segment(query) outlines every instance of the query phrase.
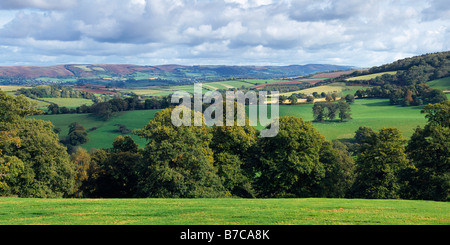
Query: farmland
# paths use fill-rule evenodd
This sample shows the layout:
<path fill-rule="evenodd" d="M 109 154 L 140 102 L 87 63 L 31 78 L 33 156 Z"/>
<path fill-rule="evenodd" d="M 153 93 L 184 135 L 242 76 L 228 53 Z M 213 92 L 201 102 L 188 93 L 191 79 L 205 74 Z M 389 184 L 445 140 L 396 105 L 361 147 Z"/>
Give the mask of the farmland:
<path fill-rule="evenodd" d="M 74 122 L 77 122 L 83 125 L 89 132 L 89 141 L 82 146 L 87 149 L 96 148 L 110 148 L 115 138 L 121 134 L 117 130 L 119 124 L 126 125 L 128 129 L 132 130 L 133 129 L 143 128 L 150 120 L 152 120 L 155 114 L 158 110 L 141 110 L 137 111 L 132 111 L 122 112 L 107 121 L 104 121 L 89 114 L 74 114 L 52 115 L 44 115 L 34 116 L 34 118 L 50 121 L 54 124 L 55 128 L 61 128 L 60 137 L 62 138 L 66 136 L 68 132 L 68 125 Z M 146 142 L 137 136 L 133 136 L 133 138 L 142 148 Z"/>
<path fill-rule="evenodd" d="M 347 81 L 364 80 L 368 80 L 384 75 L 384 74 L 388 74 L 393 75 L 397 73 L 397 71 L 391 71 L 389 72 L 383 72 L 371 74 L 368 75 L 358 76 L 346 79 Z"/>
<path fill-rule="evenodd" d="M 445 91 L 447 93 L 449 93 L 450 91 L 450 77 L 445 77 L 447 78 L 443 78 L 435 80 L 428 82 L 428 85 L 431 87 Z"/>
<path fill-rule="evenodd" d="M 36 199 L 0 198 L 0 224 L 19 225 L 164 225 L 448 225 L 450 221 L 450 204 L 445 202 L 394 200 L 328 199 L 196 199 Z"/>
<path fill-rule="evenodd" d="M 329 140 L 351 138 L 354 136 L 354 132 L 361 126 L 366 126 L 378 130 L 384 127 L 394 127 L 400 129 L 404 137 L 409 138 L 417 126 L 423 126 L 426 122 L 424 115 L 420 113 L 421 106 L 406 107 L 389 105 L 389 99 L 361 99 L 352 104 L 352 120 L 345 122 L 334 122 L 314 123 L 314 127 Z M 88 114 L 41 115 L 33 118 L 51 121 L 56 127 L 61 129 L 60 137 L 66 137 L 68 130 L 68 125 L 74 122 L 81 123 L 88 131 L 89 142 L 83 145 L 86 149 L 95 148 L 110 148 L 115 137 L 121 135 L 117 130 L 117 124 L 126 125 L 128 129 L 136 129 L 143 128 L 154 116 L 158 110 L 138 110 L 132 111 L 120 112 L 106 122 Z M 308 121 L 313 120 L 312 109 L 313 104 L 303 104 L 301 105 L 279 105 L 280 116 L 293 116 L 300 117 Z M 133 135 L 133 139 L 142 147 L 147 143 L 143 140 Z M 263 129 L 260 124 L 256 129 Z"/>
<path fill-rule="evenodd" d="M 317 86 L 301 90 L 289 92 L 287 93 L 281 93 L 280 95 L 290 96 L 291 95 L 295 93 L 302 93 L 307 95 L 311 94 L 315 92 L 320 93 L 324 92 L 328 94 L 329 93 L 335 93 L 335 92 L 341 95 L 352 94 L 354 94 L 357 90 L 361 88 L 366 88 L 362 86 L 349 86 L 342 82 L 337 82 L 339 83 L 333 83 L 326 85 Z"/>
<path fill-rule="evenodd" d="M 417 126 L 423 126 L 426 122 L 425 116 L 419 112 L 423 106 L 406 107 L 389 105 L 389 99 L 358 99 L 351 105 L 352 115 L 353 119 L 346 122 L 318 122 L 313 123 L 315 128 L 324 136 L 329 140 L 338 139 L 352 138 L 356 130 L 361 126 L 371 127 L 375 130 L 379 130 L 385 127 L 394 127 L 399 129 L 402 133 L 404 137 L 409 138 L 412 134 Z M 279 112 L 280 116 L 292 116 L 301 117 L 305 120 L 309 121 L 313 121 L 312 104 L 303 104 L 301 105 L 279 105 Z M 262 129 L 262 126 L 258 126 L 257 129 Z M 268 110 L 271 110 L 269 105 Z"/>

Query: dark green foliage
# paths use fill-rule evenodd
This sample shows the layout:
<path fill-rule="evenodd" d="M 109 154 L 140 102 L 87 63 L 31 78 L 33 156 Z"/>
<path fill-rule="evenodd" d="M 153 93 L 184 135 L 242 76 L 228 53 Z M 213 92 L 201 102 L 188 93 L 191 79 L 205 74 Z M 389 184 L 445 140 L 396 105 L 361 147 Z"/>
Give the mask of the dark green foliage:
<path fill-rule="evenodd" d="M 356 166 L 356 172 L 357 174 L 355 182 L 352 188 L 352 196 L 359 198 L 380 198 L 384 199 L 400 197 L 401 184 L 400 179 L 403 172 L 410 168 L 409 160 L 407 159 L 404 147 L 405 141 L 398 130 L 393 128 L 387 128 L 383 129 L 378 132 L 361 128 L 358 134 L 359 147 L 357 155 Z"/>
<path fill-rule="evenodd" d="M 418 199 L 423 199 L 445 201 L 450 201 L 450 115 L 450 102 L 446 101 L 444 103 L 429 105 L 424 108 L 423 113 L 427 113 L 427 117 L 429 122 L 423 129 L 418 127 L 410 140 L 407 147 L 407 151 L 408 155 L 415 165 L 415 171 L 410 171 L 409 179 L 410 183 L 405 192 L 406 192 L 409 198 Z"/>
<path fill-rule="evenodd" d="M 148 140 L 149 142 L 144 151 L 144 164 L 142 172 L 142 178 L 139 183 L 140 188 L 139 196 L 148 197 L 222 197 L 226 195 L 226 192 L 217 173 L 217 169 L 214 165 L 213 153 L 209 146 L 211 141 L 212 136 L 208 127 L 204 126 L 199 127 L 191 126 L 184 126 L 176 127 L 171 124 L 171 109 L 166 109 L 159 112 L 156 116 L 145 128 L 138 131 L 138 135 Z"/>
<path fill-rule="evenodd" d="M 389 98 L 392 105 L 397 105 L 401 104 L 405 106 L 409 106 L 410 105 L 414 106 L 421 105 L 425 103 L 429 103 L 433 104 L 442 102 L 447 100 L 446 95 L 442 91 L 438 89 L 434 89 L 423 83 L 407 86 L 399 86 L 387 84 L 388 85 L 377 86 L 363 90 L 359 90 L 354 94 L 359 98 Z"/>
<path fill-rule="evenodd" d="M 279 123 L 279 132 L 277 136 L 269 138 L 261 138 L 260 143 L 260 157 L 258 160 L 258 168 L 260 172 L 255 184 L 259 193 L 263 197 L 308 197 L 317 195 L 314 189 L 318 188 L 320 181 L 325 175 L 326 170 L 324 164 L 319 161 L 320 157 L 320 151 L 324 140 L 322 136 L 315 130 L 310 122 L 306 122 L 299 118 L 291 117 L 281 117 Z"/>
<path fill-rule="evenodd" d="M 31 98 L 77 98 L 94 99 L 95 95 L 89 92 L 78 90 L 72 89 L 74 88 L 70 86 L 56 85 L 41 85 L 31 88 L 20 88 L 17 92 L 17 94 L 21 94 Z"/>
<path fill-rule="evenodd" d="M 313 111 L 314 121 L 318 122 L 322 122 L 327 119 L 331 121 L 335 119 L 337 113 L 339 117 L 341 122 L 348 119 L 352 119 L 351 116 L 351 109 L 350 105 L 346 102 L 342 100 L 340 100 L 336 103 L 337 102 L 332 102 L 332 98 L 330 96 L 330 101 L 324 102 L 319 102 L 315 103 L 313 107 Z"/>
<path fill-rule="evenodd" d="M 445 52 L 432 53 L 399 60 L 392 63 L 376 67 L 373 67 L 367 71 L 355 73 L 352 75 L 364 75 L 378 73 L 382 72 L 397 71 L 396 75 L 386 74 L 369 80 L 359 81 L 352 81 L 353 83 L 357 82 L 377 86 L 388 84 L 402 86 L 410 86 L 445 77 L 450 76 L 450 51 Z"/>
<path fill-rule="evenodd" d="M 5 170 L 5 167 L 11 166 L 4 175 L 8 177 L 6 182 L 7 188 L 0 191 L 4 195 L 17 195 L 21 197 L 59 197 L 68 196 L 73 193 L 75 184 L 75 168 L 71 161 L 64 146 L 59 143 L 58 136 L 54 133 L 52 124 L 44 121 L 32 119 L 28 119 L 25 117 L 37 112 L 33 107 L 24 97 L 20 96 L 15 97 L 7 96 L 4 92 L 0 91 L 0 130 L 3 135 L 12 135 L 7 137 L 3 137 L 6 142 L 2 142 L 0 151 L 5 158 L 0 157 L 1 169 Z M 16 139 L 15 143 L 6 143 L 12 139 Z"/>

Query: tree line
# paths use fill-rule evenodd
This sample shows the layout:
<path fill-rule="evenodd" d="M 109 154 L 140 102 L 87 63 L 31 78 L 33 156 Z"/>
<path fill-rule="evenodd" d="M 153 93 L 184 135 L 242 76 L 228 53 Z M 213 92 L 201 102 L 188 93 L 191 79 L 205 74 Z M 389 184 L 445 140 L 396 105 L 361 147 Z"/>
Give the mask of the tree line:
<path fill-rule="evenodd" d="M 17 90 L 16 94 L 21 94 L 26 96 L 30 98 L 82 98 L 91 100 L 96 101 L 97 96 L 94 94 L 86 91 L 76 90 L 69 86 L 59 85 L 41 85 L 30 88 L 21 88 Z"/>
<path fill-rule="evenodd" d="M 365 80 L 353 81 L 351 82 L 370 85 L 379 86 L 386 84 L 389 84 L 401 86 L 409 86 L 422 83 L 441 78 L 450 76 L 450 51 L 445 52 L 433 53 L 403 59 L 381 66 L 373 67 L 366 71 L 356 71 L 349 75 L 338 78 L 338 80 L 351 76 L 357 76 L 385 72 L 396 71 L 396 74 L 385 74 L 371 79 Z"/>
<path fill-rule="evenodd" d="M 358 98 L 388 98 L 391 105 L 415 106 L 420 105 L 432 103 L 431 104 L 439 103 L 447 100 L 446 96 L 442 90 L 430 88 L 428 84 L 423 83 L 407 86 L 399 86 L 388 84 L 380 86 L 376 86 L 364 89 L 360 89 L 354 94 Z"/>
<path fill-rule="evenodd" d="M 31 114 L 38 113 L 23 96 L 11 97 L 0 91 L 0 195 L 26 197 L 138 197 L 184 198 L 213 197 L 268 198 L 295 197 L 386 198 L 422 199 L 448 201 L 450 156 L 450 102 L 445 102 L 426 106 L 423 111 L 429 121 L 424 128 L 418 127 L 409 141 L 403 139 L 398 129 L 388 128 L 377 131 L 362 127 L 356 132 L 353 140 L 348 142 L 328 141 L 314 128 L 312 123 L 296 117 L 280 117 L 279 122 L 279 132 L 276 137 L 268 138 L 259 137 L 259 131 L 249 126 L 240 127 L 234 126 L 215 127 L 173 126 L 171 122 L 171 108 L 162 109 L 144 128 L 132 132 L 148 141 L 142 149 L 128 136 L 119 136 L 114 140 L 112 148 L 87 151 L 80 147 L 70 155 L 59 141 L 50 122 L 27 118 Z M 78 125 L 73 125 L 73 131 L 77 130 Z"/>

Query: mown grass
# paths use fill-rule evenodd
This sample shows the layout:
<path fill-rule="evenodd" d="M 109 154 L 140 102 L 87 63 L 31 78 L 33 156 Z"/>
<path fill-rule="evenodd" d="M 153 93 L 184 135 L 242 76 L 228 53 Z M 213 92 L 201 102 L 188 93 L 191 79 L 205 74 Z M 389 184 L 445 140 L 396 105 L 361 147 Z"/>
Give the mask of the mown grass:
<path fill-rule="evenodd" d="M 42 199 L 0 198 L 0 225 L 446 225 L 450 224 L 450 203 L 427 201 L 343 199 L 320 199 L 316 198 L 306 199 Z"/>

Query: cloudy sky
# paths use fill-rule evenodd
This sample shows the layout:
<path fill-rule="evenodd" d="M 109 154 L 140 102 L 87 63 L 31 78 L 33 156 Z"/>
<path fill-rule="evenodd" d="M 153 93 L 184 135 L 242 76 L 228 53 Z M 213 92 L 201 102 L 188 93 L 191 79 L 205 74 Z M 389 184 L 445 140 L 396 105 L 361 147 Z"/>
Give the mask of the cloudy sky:
<path fill-rule="evenodd" d="M 426 53 L 450 50 L 450 4 L 446 0 L 256 0 L 25 0 L 0 0 L 0 65 L 48 65 L 72 63 L 85 64 L 104 64 L 109 63 L 151 65 L 168 64 L 200 65 L 209 64 L 240 65 L 280 65 L 320 63 L 366 67 L 384 64 L 403 58 Z"/>

